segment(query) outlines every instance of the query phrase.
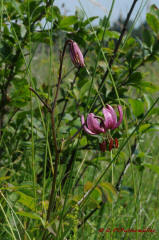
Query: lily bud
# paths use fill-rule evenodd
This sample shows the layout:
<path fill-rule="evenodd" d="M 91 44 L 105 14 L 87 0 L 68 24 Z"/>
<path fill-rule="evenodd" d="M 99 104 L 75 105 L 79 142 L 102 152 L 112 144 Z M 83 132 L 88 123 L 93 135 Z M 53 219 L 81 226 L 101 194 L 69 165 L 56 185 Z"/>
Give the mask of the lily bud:
<path fill-rule="evenodd" d="M 99 143 L 99 145 L 101 152 L 105 152 L 106 150 L 106 145 L 107 145 L 106 141 L 101 142 L 103 143 Z"/>
<path fill-rule="evenodd" d="M 73 64 L 77 67 L 83 67 L 85 66 L 84 61 L 83 55 L 77 43 L 72 40 L 69 40 L 69 45 L 70 49 L 69 50 L 71 59 Z"/>
<path fill-rule="evenodd" d="M 113 139 L 111 137 L 109 144 L 109 151 L 111 151 L 114 146 L 113 147 L 114 143 L 113 145 Z"/>
<path fill-rule="evenodd" d="M 114 139 L 115 143 L 115 147 L 118 148 L 119 145 L 118 140 L 117 138 Z"/>

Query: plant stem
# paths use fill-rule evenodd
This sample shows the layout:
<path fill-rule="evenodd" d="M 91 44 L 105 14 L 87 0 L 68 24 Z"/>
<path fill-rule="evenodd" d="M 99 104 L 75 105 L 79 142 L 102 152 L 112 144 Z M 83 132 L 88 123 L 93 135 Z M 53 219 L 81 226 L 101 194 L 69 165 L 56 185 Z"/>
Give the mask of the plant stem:
<path fill-rule="evenodd" d="M 51 115 L 52 132 L 53 138 L 55 149 L 55 159 L 54 174 L 53 176 L 52 187 L 49 201 L 49 205 L 47 213 L 47 221 L 49 221 L 50 217 L 51 210 L 53 205 L 54 196 L 56 184 L 57 174 L 58 167 L 59 157 L 60 151 L 58 149 L 56 137 L 55 125 L 54 116 L 54 110 Z"/>
<path fill-rule="evenodd" d="M 54 111 L 56 104 L 57 99 L 60 86 L 62 77 L 62 69 L 64 56 L 67 45 L 68 44 L 70 40 L 67 40 L 65 43 L 62 54 L 60 57 L 60 65 L 59 74 L 57 86 L 54 100 L 52 108 L 52 112 L 54 112 Z"/>
<path fill-rule="evenodd" d="M 119 149 L 117 153 L 105 169 L 98 179 L 96 183 L 92 188 L 92 191 L 91 189 L 87 192 L 86 193 L 82 198 L 82 199 L 78 201 L 78 205 L 80 206 L 88 197 L 95 188 L 100 181 L 106 173 L 107 171 L 110 167 L 112 163 L 116 160 L 119 155 L 121 151 L 137 130 L 139 127 L 143 122 L 148 115 L 157 103 L 159 100 L 159 96 L 154 102 L 149 109 L 145 114 L 143 117 L 132 132 L 131 133 L 126 139 L 123 143 Z M 91 212 L 90 214 L 89 212 L 89 217 L 87 215 L 86 217 L 86 221 L 91 215 L 92 216 L 97 209 L 93 209 Z M 132 150 L 133 153 L 133 155 L 136 147 L 135 144 L 135 142 Z M 119 182 L 121 181 L 120 178 L 123 178 L 123 173 L 121 173 L 121 176 L 119 178 Z M 125 167 L 127 168 L 127 164 L 129 164 L 129 162 L 126 163 L 126 164 L 123 171 L 122 172 L 124 171 L 125 173 Z M 79 227 L 83 226 L 82 225 L 81 223 Z"/>
<path fill-rule="evenodd" d="M 62 71 L 63 61 L 66 48 L 69 41 L 70 40 L 66 41 L 63 49 L 62 56 L 60 58 L 60 66 L 59 73 L 58 82 L 57 86 L 54 100 L 51 112 L 51 117 L 52 133 L 55 150 L 55 160 L 54 173 L 52 183 L 52 187 L 49 201 L 49 205 L 47 213 L 47 220 L 49 223 L 50 218 L 50 214 L 52 209 L 55 196 L 56 181 L 57 177 L 58 166 L 60 151 L 58 148 L 57 140 L 56 137 L 56 133 L 55 118 L 54 113 L 56 105 L 58 95 L 61 81 Z M 43 240 L 45 237 L 46 236 L 43 236 Z"/>
<path fill-rule="evenodd" d="M 121 173 L 115 186 L 116 190 L 119 192 L 120 192 L 120 188 L 122 180 L 126 172 L 130 165 L 131 161 L 131 159 L 132 159 L 137 147 L 136 139 L 135 141 L 131 148 L 131 157 L 129 157 Z M 95 208 L 83 219 L 82 223 L 79 224 L 78 228 L 80 228 L 96 211 L 100 209 L 101 208 L 97 207 Z M 106 203 L 102 201 L 99 204 L 101 207 Z"/>
<path fill-rule="evenodd" d="M 69 94 L 68 92 L 67 97 L 65 101 L 61 115 L 61 117 L 59 121 L 58 126 L 59 127 L 63 118 L 67 105 L 69 100 L 68 101 Z M 72 83 L 71 84 L 70 90 L 72 91 L 75 83 L 76 81 L 76 79 L 80 70 L 81 67 L 78 67 L 78 69 L 75 75 Z M 87 49 L 84 54 L 84 58 L 85 57 L 88 51 L 88 49 Z"/>
<path fill-rule="evenodd" d="M 61 185 L 62 187 L 63 188 L 67 179 L 70 175 L 70 171 L 72 167 L 74 160 L 74 159 L 76 155 L 76 151 L 78 150 L 74 149 L 72 153 L 71 158 L 70 158 L 68 163 L 67 164 L 66 171 L 65 169 L 64 177 L 63 177 Z"/>
<path fill-rule="evenodd" d="M 99 92 L 102 88 L 104 84 L 105 80 L 107 77 L 109 73 L 109 71 L 112 66 L 117 55 L 117 53 L 119 49 L 119 47 L 124 36 L 126 29 L 126 27 L 129 21 L 131 15 L 138 0 L 134 0 L 130 9 L 127 15 L 126 19 L 124 23 L 123 28 L 120 35 L 119 39 L 116 44 L 113 55 L 110 60 L 108 64 L 109 66 L 106 71 L 99 86 L 98 91 Z M 94 106 L 98 98 L 98 94 L 97 94 L 93 103 Z"/>
<path fill-rule="evenodd" d="M 131 156 L 130 156 L 125 164 L 125 165 L 121 173 L 115 186 L 116 190 L 119 192 L 121 187 L 121 183 L 123 178 L 127 171 L 130 165 L 131 161 L 131 160 L 133 157 L 137 147 L 136 138 L 135 141 L 133 145 L 131 147 Z"/>

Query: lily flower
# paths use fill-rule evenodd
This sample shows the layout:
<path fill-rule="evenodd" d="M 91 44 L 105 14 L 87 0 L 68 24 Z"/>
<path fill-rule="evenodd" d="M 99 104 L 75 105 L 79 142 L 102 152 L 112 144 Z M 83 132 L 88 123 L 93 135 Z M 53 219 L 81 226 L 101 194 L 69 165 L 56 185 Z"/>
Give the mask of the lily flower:
<path fill-rule="evenodd" d="M 117 106 L 119 114 L 119 119 L 117 122 L 117 116 L 115 111 L 111 106 L 107 104 L 105 108 L 103 108 L 103 110 L 104 120 L 105 118 L 104 123 L 106 129 L 110 129 L 112 130 L 118 127 L 119 127 L 119 126 L 121 123 L 123 119 L 123 114 L 122 107 L 119 105 Z"/>
<path fill-rule="evenodd" d="M 122 107 L 119 105 L 117 106 L 119 114 L 119 119 L 117 122 L 117 116 L 115 111 L 111 106 L 107 104 L 106 107 L 104 107 L 102 111 L 104 116 L 104 119 L 100 117 L 96 116 L 92 113 L 88 114 L 86 123 L 82 114 L 81 118 L 81 122 L 84 128 L 85 132 L 91 135 L 96 135 L 101 133 L 105 133 L 108 129 L 112 130 L 118 127 L 121 123 L 123 119 L 123 114 Z M 99 118 L 100 122 L 98 120 Z"/>
<path fill-rule="evenodd" d="M 82 114 L 81 118 L 81 122 L 84 128 L 85 132 L 91 135 L 96 135 L 102 133 L 106 132 L 105 131 L 103 119 L 100 123 L 97 119 L 99 118 L 97 117 L 92 113 L 90 113 L 89 115 L 88 113 L 87 120 L 87 127 L 84 119 L 84 117 Z"/>
<path fill-rule="evenodd" d="M 83 55 L 78 45 L 75 41 L 71 40 L 69 40 L 69 48 L 70 46 L 69 50 L 71 59 L 73 64 L 77 67 L 84 67 L 85 65 Z"/>

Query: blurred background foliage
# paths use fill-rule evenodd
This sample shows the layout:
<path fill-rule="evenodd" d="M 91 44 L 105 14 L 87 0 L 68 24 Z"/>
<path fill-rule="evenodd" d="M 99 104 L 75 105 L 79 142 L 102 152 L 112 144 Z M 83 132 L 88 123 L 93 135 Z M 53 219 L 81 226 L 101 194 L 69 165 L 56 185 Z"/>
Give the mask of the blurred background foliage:
<path fill-rule="evenodd" d="M 158 178 L 159 172 L 158 155 L 159 105 L 155 106 L 135 132 L 132 138 L 120 152 L 119 156 L 102 180 L 91 194 L 88 200 L 80 208 L 77 203 L 87 191 L 92 188 L 97 178 L 105 167 L 113 158 L 117 151 L 102 153 L 99 149 L 100 136 L 93 137 L 81 132 L 71 143 L 62 145 L 62 149 L 57 182 L 56 211 L 52 212 L 51 223 L 47 225 L 46 216 L 51 186 L 54 161 L 54 147 L 52 141 L 50 117 L 46 110 L 28 88 L 32 86 L 44 100 L 51 104 L 54 96 L 58 77 L 60 55 L 66 40 L 71 39 L 77 42 L 85 57 L 86 68 L 78 70 L 71 63 L 68 50 L 65 55 L 60 93 L 57 104 L 56 115 L 57 137 L 59 144 L 74 135 L 81 126 L 80 116 L 92 111 L 99 114 L 104 104 L 122 104 L 124 113 L 124 122 L 121 128 L 113 132 L 113 137 L 119 138 L 120 145 L 135 128 L 144 115 L 151 107 L 158 95 L 159 89 L 158 79 L 159 75 L 159 11 L 155 5 L 151 6 L 146 18 L 146 22 L 136 28 L 133 21 L 129 21 L 126 27 L 126 31 L 110 71 L 99 93 L 98 90 L 108 65 L 114 53 L 114 50 L 126 20 L 121 18 L 111 26 L 107 15 L 97 25 L 92 24 L 97 17 L 86 18 L 83 11 L 79 10 L 72 16 L 62 15 L 59 9 L 52 0 L 6 0 L 1 2 L 0 35 L 0 173 L 1 198 L 0 203 L 1 210 L 0 217 L 1 226 L 0 239 L 41 239 L 43 231 L 47 229 L 47 239 L 103 239 L 104 233 L 98 233 L 100 226 L 113 229 L 118 226 L 127 229 L 134 228 L 143 229 L 148 227 L 159 231 L 157 223 L 159 219 L 158 204 Z M 158 239 L 157 234 L 145 233 L 137 239 Z M 119 239 L 119 233 L 113 232 L 114 239 Z M 125 234 L 123 239 L 131 239 Z M 110 234 L 108 239 L 112 239 Z"/>

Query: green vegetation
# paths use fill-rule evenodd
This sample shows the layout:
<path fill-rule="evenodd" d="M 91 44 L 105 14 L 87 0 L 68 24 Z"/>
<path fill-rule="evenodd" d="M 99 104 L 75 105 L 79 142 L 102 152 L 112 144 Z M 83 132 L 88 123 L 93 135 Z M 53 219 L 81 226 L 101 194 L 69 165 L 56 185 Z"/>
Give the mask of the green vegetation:
<path fill-rule="evenodd" d="M 158 240 L 159 232 L 159 193 L 158 189 L 159 179 L 158 149 L 159 133 L 159 85 L 158 81 L 159 73 L 159 9 L 153 4 L 146 16 L 146 23 L 136 29 L 134 27 L 144 5 L 143 0 L 134 20 L 130 22 L 130 17 L 134 9 L 137 0 L 132 1 L 127 17 L 119 28 L 115 24 L 111 29 L 109 21 L 115 1 L 113 1 L 109 14 L 99 21 L 99 26 L 92 23 L 97 17 L 88 18 L 82 6 L 73 16 L 63 16 L 53 0 L 1 0 L 0 35 L 0 181 L 0 239 L 9 240 L 55 240 L 77 239 L 86 240 L 107 239 L 111 240 L 122 239 L 137 239 Z M 111 105 L 115 110 L 117 105 L 122 105 L 124 117 L 119 127 L 113 130 L 109 129 L 105 134 L 88 135 L 81 126 L 81 114 L 86 118 L 90 112 L 98 115 L 102 125 L 102 108 Z M 76 42 L 84 55 L 85 67 L 75 67 L 71 61 L 68 42 L 70 39 Z M 118 139 L 119 145 L 109 151 L 111 138 Z M 106 151 L 101 151 L 100 145 L 106 138 Z M 56 98 L 57 89 L 59 90 Z"/>

